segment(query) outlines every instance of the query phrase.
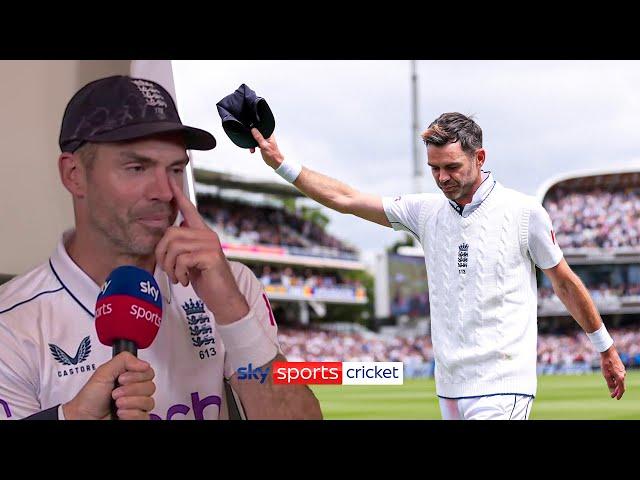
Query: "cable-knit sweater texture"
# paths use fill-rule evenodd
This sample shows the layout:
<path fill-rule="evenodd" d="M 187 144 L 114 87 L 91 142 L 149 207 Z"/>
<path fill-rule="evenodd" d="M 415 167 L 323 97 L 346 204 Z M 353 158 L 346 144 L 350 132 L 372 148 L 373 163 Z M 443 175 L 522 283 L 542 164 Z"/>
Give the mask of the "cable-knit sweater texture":
<path fill-rule="evenodd" d="M 436 365 L 435 376 L 438 396 L 453 398 L 510 393 L 536 395 L 536 364 L 537 308 L 535 266 L 527 252 L 528 216 L 534 199 L 496 183 L 493 191 L 472 214 L 465 218 L 458 214 L 443 197 L 437 206 L 421 209 L 418 223 L 423 230 L 419 233 L 424 248 L 431 308 L 431 331 Z"/>

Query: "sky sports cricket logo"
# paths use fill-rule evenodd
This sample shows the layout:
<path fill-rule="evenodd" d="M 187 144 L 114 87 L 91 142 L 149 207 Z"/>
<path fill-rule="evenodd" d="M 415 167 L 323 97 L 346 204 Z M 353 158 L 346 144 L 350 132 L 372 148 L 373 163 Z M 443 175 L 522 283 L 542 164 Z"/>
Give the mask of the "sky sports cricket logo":
<path fill-rule="evenodd" d="M 250 363 L 245 367 L 241 367 L 237 369 L 238 380 L 251 380 L 258 381 L 263 385 L 271 374 L 273 384 L 318 384 L 357 385 L 403 385 L 403 362 L 274 362 L 272 372 L 270 367 L 256 367 Z"/>

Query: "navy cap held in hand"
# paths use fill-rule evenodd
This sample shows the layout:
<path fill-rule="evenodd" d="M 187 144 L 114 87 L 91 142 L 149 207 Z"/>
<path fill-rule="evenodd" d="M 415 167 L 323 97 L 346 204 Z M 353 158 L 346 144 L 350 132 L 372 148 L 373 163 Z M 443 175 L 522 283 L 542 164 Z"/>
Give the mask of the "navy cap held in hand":
<path fill-rule="evenodd" d="M 216 104 L 222 123 L 223 129 L 233 143 L 242 148 L 254 148 L 258 146 L 251 132 L 251 128 L 256 127 L 264 138 L 270 138 L 275 128 L 275 119 L 265 99 L 257 96 L 255 92 L 245 84 L 242 84 L 234 93 L 225 97 Z"/>

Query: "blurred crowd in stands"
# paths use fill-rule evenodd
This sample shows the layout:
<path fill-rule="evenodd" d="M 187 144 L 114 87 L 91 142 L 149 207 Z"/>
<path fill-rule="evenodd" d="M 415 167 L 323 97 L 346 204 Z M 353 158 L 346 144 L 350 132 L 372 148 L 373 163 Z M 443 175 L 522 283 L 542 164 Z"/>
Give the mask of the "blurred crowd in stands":
<path fill-rule="evenodd" d="M 198 209 L 217 231 L 242 243 L 306 248 L 323 247 L 349 253 L 356 253 L 356 249 L 342 242 L 326 232 L 323 228 L 311 221 L 304 219 L 301 215 L 291 213 L 282 208 L 267 206 L 255 206 L 216 197 L 202 196 L 198 202 Z"/>
<path fill-rule="evenodd" d="M 326 271 L 304 267 L 280 267 L 269 265 L 247 265 L 264 285 L 281 285 L 285 287 L 294 286 L 303 286 L 331 288 L 350 288 L 354 289 L 362 286 L 361 282 L 347 278 L 338 271 Z"/>
<path fill-rule="evenodd" d="M 538 369 L 540 373 L 556 373 L 563 370 L 572 373 L 582 371 L 590 371 L 600 368 L 600 355 L 592 346 L 586 335 L 582 331 L 571 334 L 560 335 L 552 334 L 539 334 L 538 339 Z M 640 367 L 640 327 L 627 327 L 623 328 L 609 328 L 610 333 L 616 344 L 616 348 L 623 362 L 627 368 L 634 367 Z"/>
<path fill-rule="evenodd" d="M 626 188 L 622 190 L 609 191 L 598 188 L 579 192 L 567 191 L 561 188 L 553 189 L 544 201 L 544 205 L 550 216 L 555 229 L 557 239 L 561 248 L 583 248 L 588 247 L 597 248 L 640 247 L 640 188 Z"/>
<path fill-rule="evenodd" d="M 413 338 L 366 335 L 359 333 L 345 333 L 312 329 L 302 330 L 280 328 L 278 334 L 280 343 L 288 361 L 395 361 L 404 363 L 404 377 L 420 377 L 433 375 L 433 357 L 431 339 L 427 336 Z"/>
<path fill-rule="evenodd" d="M 603 283 L 599 285 L 589 284 L 582 279 L 595 302 L 602 301 L 612 298 L 617 298 L 631 296 L 640 296 L 640 284 L 622 284 L 615 287 Z M 538 298 L 542 299 L 555 298 L 555 293 L 551 287 L 540 286 L 538 289 Z"/>

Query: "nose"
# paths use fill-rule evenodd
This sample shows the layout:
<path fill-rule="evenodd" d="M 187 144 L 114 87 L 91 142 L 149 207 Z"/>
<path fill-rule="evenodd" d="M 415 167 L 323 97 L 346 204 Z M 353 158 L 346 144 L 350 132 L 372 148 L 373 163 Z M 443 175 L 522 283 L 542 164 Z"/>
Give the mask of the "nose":
<path fill-rule="evenodd" d="M 441 184 L 446 182 L 450 177 L 445 171 L 441 169 L 439 173 L 439 181 Z"/>
<path fill-rule="evenodd" d="M 168 174 L 164 168 L 157 168 L 153 179 L 149 185 L 147 191 L 147 196 L 149 200 L 155 200 L 168 203 L 173 199 L 173 193 L 169 184 Z"/>

